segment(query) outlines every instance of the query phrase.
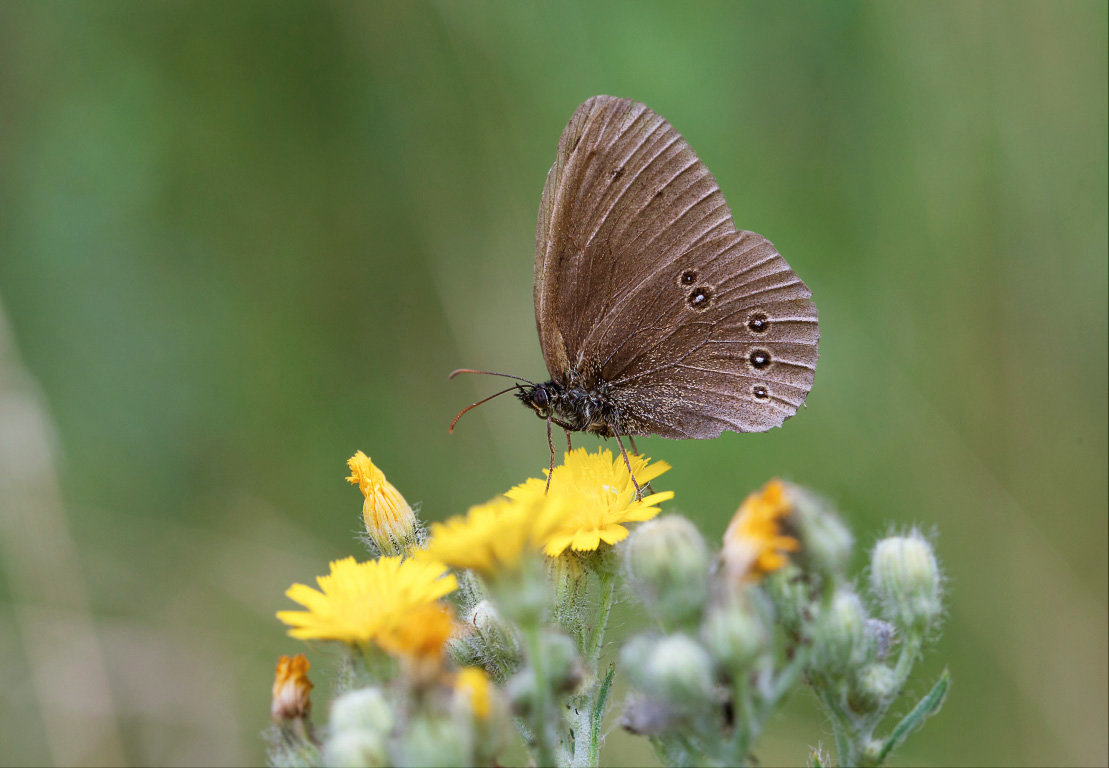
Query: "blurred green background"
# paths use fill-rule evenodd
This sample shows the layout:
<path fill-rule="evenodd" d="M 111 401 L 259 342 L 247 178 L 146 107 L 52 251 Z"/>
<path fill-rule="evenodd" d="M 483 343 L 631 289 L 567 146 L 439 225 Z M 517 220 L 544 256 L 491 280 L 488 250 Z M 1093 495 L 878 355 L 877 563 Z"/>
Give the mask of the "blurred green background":
<path fill-rule="evenodd" d="M 774 433 L 695 441 L 642 440 L 640 449 L 675 466 L 661 484 L 714 540 L 744 495 L 775 474 L 815 488 L 837 503 L 860 537 L 859 569 L 877 536 L 915 523 L 935 533 L 952 594 L 946 635 L 919 671 L 917 695 L 949 664 L 955 684 L 944 712 L 904 746 L 896 765 L 1107 763 L 1107 5 L 1069 3 L 36 3 L 0 2 L 0 654 L 0 763 L 246 765 L 261 762 L 275 656 L 300 650 L 274 618 L 288 585 L 326 571 L 328 559 L 359 553 L 360 494 L 344 481 L 346 457 L 363 448 L 430 520 L 460 511 L 541 470 L 548 457 L 543 425 L 513 401 L 498 400 L 469 415 L 451 437 L 445 427 L 457 409 L 494 390 L 494 380 L 445 380 L 451 368 L 471 365 L 545 378 L 530 305 L 535 211 L 561 128 L 579 102 L 598 92 L 637 98 L 670 119 L 715 174 L 741 227 L 767 234 L 812 289 L 822 322 L 821 360 L 807 409 Z M 760 747 L 763 765 L 796 763 L 830 733 L 807 692 L 796 695 Z M 606 751 L 611 766 L 649 761 L 643 744 L 614 730 Z M 314 652 L 317 712 L 324 717 L 330 660 Z"/>

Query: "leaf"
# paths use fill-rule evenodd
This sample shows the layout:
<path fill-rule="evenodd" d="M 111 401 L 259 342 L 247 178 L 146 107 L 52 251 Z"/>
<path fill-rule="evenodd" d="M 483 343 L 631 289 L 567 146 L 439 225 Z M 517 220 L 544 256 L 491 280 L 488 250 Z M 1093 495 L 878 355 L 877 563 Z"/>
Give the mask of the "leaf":
<path fill-rule="evenodd" d="M 892 751 L 903 743 L 910 733 L 920 727 L 927 718 L 937 713 L 943 704 L 950 685 L 950 678 L 949 671 L 945 669 L 937 682 L 928 694 L 923 697 L 913 709 L 895 727 L 876 757 L 875 764 L 880 766 Z"/>

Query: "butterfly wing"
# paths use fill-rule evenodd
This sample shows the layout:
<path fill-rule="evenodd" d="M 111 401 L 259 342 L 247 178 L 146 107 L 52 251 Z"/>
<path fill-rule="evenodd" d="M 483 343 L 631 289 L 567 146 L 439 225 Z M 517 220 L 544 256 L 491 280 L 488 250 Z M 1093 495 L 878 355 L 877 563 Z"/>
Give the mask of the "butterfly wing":
<path fill-rule="evenodd" d="M 553 378 L 561 384 L 603 390 L 619 410 L 626 432 L 681 438 L 713 438 L 725 430 L 762 431 L 779 425 L 799 408 L 812 385 L 818 342 L 817 315 L 809 291 L 765 237 L 735 229 L 731 214 L 711 173 L 672 126 L 642 103 L 599 95 L 580 105 L 565 129 L 543 193 L 538 222 L 535 267 L 536 318 L 545 362 Z"/>

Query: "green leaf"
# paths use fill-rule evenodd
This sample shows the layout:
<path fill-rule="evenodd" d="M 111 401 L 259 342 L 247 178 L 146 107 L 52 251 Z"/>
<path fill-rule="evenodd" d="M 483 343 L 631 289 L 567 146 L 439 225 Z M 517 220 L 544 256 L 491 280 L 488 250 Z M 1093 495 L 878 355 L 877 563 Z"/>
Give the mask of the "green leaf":
<path fill-rule="evenodd" d="M 892 751 L 902 743 L 910 733 L 919 728 L 928 717 L 937 713 L 943 704 L 950 685 L 950 678 L 949 671 L 945 669 L 937 682 L 930 691 L 895 727 L 876 757 L 875 764 L 880 766 Z"/>

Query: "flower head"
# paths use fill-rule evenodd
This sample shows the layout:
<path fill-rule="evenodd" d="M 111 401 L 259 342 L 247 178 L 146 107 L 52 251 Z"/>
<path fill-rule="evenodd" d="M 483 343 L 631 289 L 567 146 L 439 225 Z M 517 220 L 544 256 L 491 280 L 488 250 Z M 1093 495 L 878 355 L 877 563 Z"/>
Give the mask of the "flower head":
<path fill-rule="evenodd" d="M 477 667 L 466 667 L 458 672 L 455 678 L 454 687 L 456 693 L 468 697 L 471 709 L 478 719 L 484 719 L 489 716 L 491 700 L 491 684 L 484 670 Z"/>
<path fill-rule="evenodd" d="M 428 546 L 420 555 L 457 568 L 468 568 L 487 574 L 515 570 L 529 552 L 538 552 L 561 521 L 564 513 L 557 505 L 540 506 L 533 500 L 512 500 L 503 496 L 484 504 L 472 507 L 465 516 L 455 516 L 442 523 L 432 523 Z"/>
<path fill-rule="evenodd" d="M 519 503 L 530 502 L 540 507 L 559 506 L 567 510 L 561 522 L 545 541 L 545 553 L 554 558 L 569 548 L 578 551 L 597 550 L 602 543 L 615 544 L 628 536 L 628 530 L 621 524 L 649 520 L 659 513 L 659 502 L 673 498 L 673 492 L 654 493 L 637 500 L 635 486 L 622 456 L 614 457 L 610 451 L 599 448 L 595 454 L 581 448 L 566 452 L 563 464 L 555 468 L 548 488 L 545 480 L 532 478 L 508 491 L 507 497 Z M 650 464 L 647 458 L 636 455 L 628 457 L 635 479 L 642 487 L 671 468 L 668 464 L 661 461 Z"/>
<path fill-rule="evenodd" d="M 337 640 L 353 644 L 377 643 L 386 633 L 394 631 L 407 614 L 458 589 L 454 575 L 443 575 L 448 568 L 442 563 L 426 560 L 402 560 L 399 556 L 359 563 L 352 557 L 331 562 L 331 573 L 317 578 L 320 590 L 301 584 L 294 584 L 285 592 L 288 597 L 306 607 L 308 611 L 279 611 L 277 617 L 293 628 L 288 632 L 291 636 L 303 639 Z"/>
<path fill-rule="evenodd" d="M 279 722 L 307 718 L 310 711 L 310 703 L 309 694 L 314 685 L 308 680 L 307 673 L 310 665 L 303 653 L 293 656 L 282 655 L 277 665 L 272 692 L 271 714 L 274 721 Z"/>
<path fill-rule="evenodd" d="M 363 510 L 364 523 L 369 537 L 383 554 L 398 554 L 407 549 L 414 536 L 416 524 L 415 514 L 400 492 L 386 479 L 384 474 L 365 453 L 359 451 L 346 462 L 352 473 L 347 479 L 350 483 L 358 485 L 364 497 Z"/>
<path fill-rule="evenodd" d="M 799 542 L 794 538 L 783 534 L 781 526 L 783 519 L 790 511 L 791 507 L 786 498 L 784 485 L 780 480 L 772 479 L 760 490 L 749 495 L 742 503 L 725 532 L 722 556 L 727 570 L 735 576 L 756 578 L 779 569 L 788 562 L 787 552 L 796 552 L 799 548 Z"/>
<path fill-rule="evenodd" d="M 417 660 L 437 662 L 441 656 L 445 643 L 455 631 L 456 625 L 450 606 L 437 602 L 420 605 L 408 612 L 393 626 L 382 632 L 379 638 L 379 644 L 391 654 Z"/>

